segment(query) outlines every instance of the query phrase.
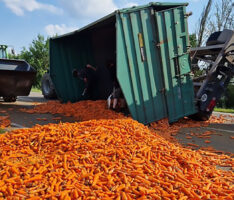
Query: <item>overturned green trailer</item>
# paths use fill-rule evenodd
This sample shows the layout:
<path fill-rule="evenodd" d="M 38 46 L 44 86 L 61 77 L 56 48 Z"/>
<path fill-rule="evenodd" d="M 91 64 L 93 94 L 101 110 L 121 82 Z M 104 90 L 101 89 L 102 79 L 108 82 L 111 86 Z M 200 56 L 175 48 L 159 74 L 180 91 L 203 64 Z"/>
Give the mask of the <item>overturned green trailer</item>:
<path fill-rule="evenodd" d="M 73 102 L 83 100 L 82 93 L 84 89 L 83 82 L 72 76 L 73 69 L 81 69 L 88 63 L 98 68 L 97 93 L 99 99 L 106 99 L 112 91 L 112 84 L 108 70 L 106 66 L 109 60 L 116 62 L 117 72 L 117 77 L 127 103 L 130 112 L 133 118 L 145 124 L 168 117 L 170 122 L 174 122 L 180 118 L 196 113 L 194 98 L 193 84 L 190 71 L 189 44 L 186 8 L 187 4 L 183 3 L 151 3 L 147 5 L 118 10 L 111 14 L 83 28 L 68 34 L 50 39 L 50 75 L 54 84 L 58 98 L 64 102 L 70 101 Z"/>

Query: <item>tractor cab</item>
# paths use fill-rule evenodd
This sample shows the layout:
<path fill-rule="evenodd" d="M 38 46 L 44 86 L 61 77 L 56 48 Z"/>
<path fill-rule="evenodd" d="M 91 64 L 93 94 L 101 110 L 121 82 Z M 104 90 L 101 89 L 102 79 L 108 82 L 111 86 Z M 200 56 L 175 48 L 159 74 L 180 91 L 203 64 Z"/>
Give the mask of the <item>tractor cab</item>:
<path fill-rule="evenodd" d="M 0 59 L 7 59 L 8 58 L 7 49 L 8 46 L 6 45 L 0 45 Z"/>

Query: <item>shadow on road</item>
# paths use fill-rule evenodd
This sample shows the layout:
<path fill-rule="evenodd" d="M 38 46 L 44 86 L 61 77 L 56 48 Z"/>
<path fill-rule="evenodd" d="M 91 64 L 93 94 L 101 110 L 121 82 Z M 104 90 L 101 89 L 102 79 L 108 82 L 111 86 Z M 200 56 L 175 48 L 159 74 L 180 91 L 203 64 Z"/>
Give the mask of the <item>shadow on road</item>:
<path fill-rule="evenodd" d="M 48 101 L 42 97 L 41 93 L 31 92 L 29 96 L 25 97 L 18 97 L 16 102 L 10 103 L 4 102 L 1 98 L 0 101 L 0 111 L 2 111 L 2 113 L 1 114 L 5 116 L 8 115 L 11 121 L 12 128 L 10 126 L 9 130 L 16 128 L 23 128 L 21 127 L 27 128 L 32 127 L 37 124 L 44 125 L 51 123 L 70 122 L 74 122 L 75 120 L 74 119 L 70 117 L 66 117 L 58 114 L 54 115 L 48 113 L 46 114 L 37 114 L 39 113 L 32 114 L 26 113 L 21 111 L 22 107 L 28 109 L 33 107 L 34 106 L 39 103 L 47 102 Z M 57 117 L 61 118 L 59 120 L 54 118 L 59 118 Z"/>

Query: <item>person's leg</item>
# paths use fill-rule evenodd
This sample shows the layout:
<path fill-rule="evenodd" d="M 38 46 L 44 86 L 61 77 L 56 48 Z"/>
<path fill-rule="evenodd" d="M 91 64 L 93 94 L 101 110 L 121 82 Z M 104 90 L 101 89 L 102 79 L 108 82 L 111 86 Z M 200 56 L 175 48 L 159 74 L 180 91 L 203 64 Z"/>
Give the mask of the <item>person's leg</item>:
<path fill-rule="evenodd" d="M 108 109 L 111 109 L 111 105 L 113 97 L 113 94 L 112 94 L 108 97 L 107 102 Z"/>
<path fill-rule="evenodd" d="M 97 100 L 98 98 L 98 94 L 97 89 L 98 89 L 95 82 L 94 81 L 90 81 L 90 82 L 87 93 L 88 93 L 89 99 L 90 100 Z"/>
<path fill-rule="evenodd" d="M 118 103 L 118 99 L 116 98 L 114 98 L 113 101 L 113 109 L 116 109 L 116 107 Z"/>
<path fill-rule="evenodd" d="M 121 102 L 119 102 L 121 94 L 121 90 L 118 86 L 118 88 L 115 88 L 113 98 L 114 98 L 113 107 L 115 110 L 120 108 L 119 103 Z"/>
<path fill-rule="evenodd" d="M 120 98 L 119 100 L 120 106 L 121 109 L 126 107 L 126 102 L 124 98 Z"/>

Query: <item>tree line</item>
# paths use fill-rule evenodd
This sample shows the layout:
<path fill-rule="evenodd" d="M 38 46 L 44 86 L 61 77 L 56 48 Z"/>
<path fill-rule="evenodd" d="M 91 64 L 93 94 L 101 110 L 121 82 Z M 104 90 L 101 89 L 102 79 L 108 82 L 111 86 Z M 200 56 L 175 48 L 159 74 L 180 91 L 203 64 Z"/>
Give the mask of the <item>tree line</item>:
<path fill-rule="evenodd" d="M 42 35 L 38 34 L 36 38 L 32 41 L 28 48 L 23 47 L 23 48 L 20 53 L 16 55 L 10 54 L 9 57 L 15 59 L 22 59 L 28 62 L 37 72 L 36 79 L 33 85 L 35 87 L 39 89 L 41 88 L 41 79 L 42 77 L 46 72 L 49 68 L 49 38 L 47 38 Z"/>

